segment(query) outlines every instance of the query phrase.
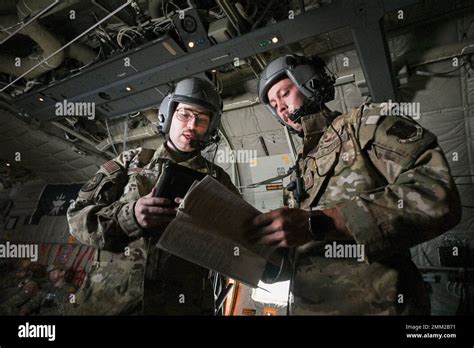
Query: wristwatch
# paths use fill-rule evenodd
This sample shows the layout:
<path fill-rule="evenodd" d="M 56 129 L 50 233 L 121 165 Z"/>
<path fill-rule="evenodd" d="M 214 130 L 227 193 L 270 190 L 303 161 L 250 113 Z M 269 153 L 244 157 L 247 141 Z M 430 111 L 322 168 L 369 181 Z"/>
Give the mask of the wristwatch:
<path fill-rule="evenodd" d="M 331 229 L 331 226 L 333 226 L 333 222 L 331 218 L 327 216 L 319 210 L 311 210 L 310 215 L 308 219 L 309 225 L 309 232 L 311 236 L 314 241 L 322 241 L 326 239 L 327 235 Z"/>

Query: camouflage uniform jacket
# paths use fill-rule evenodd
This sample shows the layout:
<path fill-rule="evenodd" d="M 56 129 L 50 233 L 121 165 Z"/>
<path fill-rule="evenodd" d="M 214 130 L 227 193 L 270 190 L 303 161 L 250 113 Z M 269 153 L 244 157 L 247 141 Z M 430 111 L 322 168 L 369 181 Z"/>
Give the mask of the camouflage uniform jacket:
<path fill-rule="evenodd" d="M 149 193 L 158 181 L 165 161 L 174 160 L 164 145 L 155 150 L 140 148 L 124 152 L 116 158 L 102 165 L 98 172 L 80 191 L 76 200 L 69 208 L 67 214 L 71 234 L 81 242 L 99 249 L 97 260 L 81 288 L 76 293 L 76 314 L 112 314 L 141 312 L 145 314 L 213 314 L 214 296 L 209 278 L 209 271 L 203 268 L 172 255 L 155 247 L 161 231 L 144 231 L 138 224 L 134 215 L 134 205 L 139 198 Z M 219 166 L 213 166 L 199 154 L 180 164 L 202 172 L 210 174 L 211 167 L 216 179 L 237 193 L 228 175 Z"/>
<path fill-rule="evenodd" d="M 28 309 L 32 299 L 35 297 L 39 290 L 39 286 L 37 282 L 29 279 L 25 279 L 25 284 L 21 287 L 17 287 L 17 291 L 2 303 L 0 305 L 0 315 L 19 315 L 24 314 L 22 310 Z M 26 313 L 30 313 L 27 310 Z"/>
<path fill-rule="evenodd" d="M 450 174 L 448 164 L 435 136 L 412 120 L 404 117 L 383 116 L 382 107 L 378 104 L 367 104 L 349 113 L 337 116 L 323 134 L 312 131 L 318 129 L 316 117 L 306 117 L 302 122 L 305 135 L 299 163 L 307 196 L 301 203 L 300 208 L 310 210 L 337 207 L 342 214 L 352 239 L 335 241 L 327 239 L 321 242 L 314 241 L 296 248 L 292 264 L 293 277 L 291 314 L 340 315 L 381 314 L 429 314 L 429 299 L 419 272 L 411 260 L 409 248 L 440 235 L 459 222 L 461 212 L 459 195 Z M 338 253 L 347 243 L 355 256 L 357 244 L 364 247 L 363 261 L 352 258 L 340 258 Z M 295 202 L 290 199 L 289 206 Z"/>
<path fill-rule="evenodd" d="M 65 283 L 59 286 L 55 286 L 51 284 L 46 288 L 41 290 L 31 302 L 37 305 L 39 310 L 39 315 L 67 315 L 72 309 L 71 296 L 75 294 L 75 288 L 67 283 Z"/>

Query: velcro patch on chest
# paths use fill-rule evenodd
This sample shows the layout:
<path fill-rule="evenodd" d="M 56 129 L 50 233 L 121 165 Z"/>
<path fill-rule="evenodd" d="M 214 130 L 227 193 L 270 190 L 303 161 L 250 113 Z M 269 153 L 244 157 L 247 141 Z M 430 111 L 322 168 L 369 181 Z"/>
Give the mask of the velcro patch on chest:
<path fill-rule="evenodd" d="M 336 142 L 338 138 L 337 139 L 337 134 L 333 133 L 329 134 L 324 135 L 319 144 L 320 147 L 323 148 L 330 146 Z"/>
<path fill-rule="evenodd" d="M 405 120 L 398 120 L 387 130 L 386 134 L 390 136 L 394 136 L 398 138 L 398 142 L 403 143 L 411 143 L 416 141 L 422 138 L 423 132 L 423 128 L 416 124 L 411 123 Z"/>
<path fill-rule="evenodd" d="M 345 142 L 348 140 L 348 136 L 346 132 L 345 132 L 340 135 L 335 134 L 331 134 L 331 136 L 325 137 L 321 140 L 317 147 L 312 151 L 310 151 L 309 155 L 318 159 L 327 155 L 335 151 L 338 152 L 341 147 L 341 139 L 343 144 Z"/>
<path fill-rule="evenodd" d="M 305 189 L 307 190 L 313 186 L 314 182 L 314 178 L 313 174 L 311 170 L 308 170 L 305 175 L 304 177 L 304 181 Z"/>
<path fill-rule="evenodd" d="M 81 189 L 81 191 L 86 192 L 90 192 L 94 190 L 100 183 L 105 176 L 105 174 L 103 173 L 96 173 L 95 176 L 90 179 Z"/>

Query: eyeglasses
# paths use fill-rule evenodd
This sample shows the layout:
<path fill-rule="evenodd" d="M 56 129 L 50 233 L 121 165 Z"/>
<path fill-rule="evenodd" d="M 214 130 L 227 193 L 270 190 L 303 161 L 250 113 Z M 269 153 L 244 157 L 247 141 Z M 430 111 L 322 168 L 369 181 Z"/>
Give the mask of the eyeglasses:
<path fill-rule="evenodd" d="M 186 123 L 193 119 L 196 119 L 196 122 L 198 126 L 204 126 L 209 124 L 209 120 L 210 118 L 208 114 L 196 112 L 190 109 L 182 108 L 178 108 L 180 109 L 176 109 L 176 114 L 179 121 L 186 122 Z"/>

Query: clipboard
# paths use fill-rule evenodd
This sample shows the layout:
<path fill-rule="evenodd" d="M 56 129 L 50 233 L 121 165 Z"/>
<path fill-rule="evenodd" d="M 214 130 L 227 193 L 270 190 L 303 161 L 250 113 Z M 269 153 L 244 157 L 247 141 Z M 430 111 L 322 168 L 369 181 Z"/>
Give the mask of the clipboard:
<path fill-rule="evenodd" d="M 167 161 L 163 167 L 163 172 L 156 186 L 156 190 L 155 197 L 169 198 L 173 202 L 176 197 L 184 197 L 189 189 L 196 180 L 199 181 L 203 179 L 207 174 L 185 167 L 171 161 Z"/>

